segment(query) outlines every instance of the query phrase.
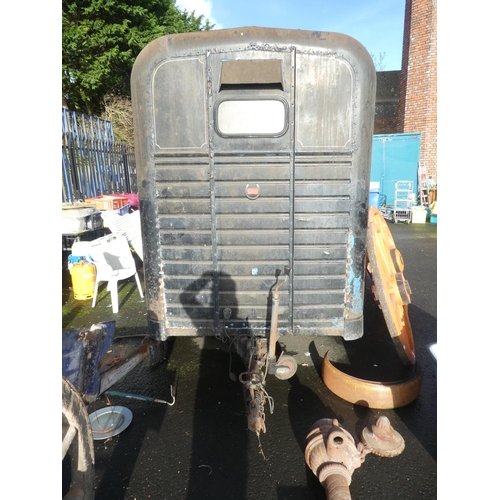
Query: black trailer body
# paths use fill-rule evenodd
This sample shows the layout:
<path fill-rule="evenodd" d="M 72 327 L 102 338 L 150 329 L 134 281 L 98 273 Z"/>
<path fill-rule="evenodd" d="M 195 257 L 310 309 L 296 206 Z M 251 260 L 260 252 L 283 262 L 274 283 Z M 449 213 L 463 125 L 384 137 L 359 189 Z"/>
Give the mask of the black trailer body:
<path fill-rule="evenodd" d="M 363 336 L 363 308 L 365 277 L 365 249 L 376 80 L 375 68 L 368 52 L 359 42 L 343 34 L 267 28 L 247 27 L 164 36 L 150 43 L 137 58 L 131 79 L 148 319 L 151 336 L 162 341 L 171 336 L 195 336 L 218 335 L 228 327 L 233 332 L 261 336 L 270 333 L 272 289 L 289 274 L 279 293 L 278 335 L 338 335 L 349 341 Z"/>

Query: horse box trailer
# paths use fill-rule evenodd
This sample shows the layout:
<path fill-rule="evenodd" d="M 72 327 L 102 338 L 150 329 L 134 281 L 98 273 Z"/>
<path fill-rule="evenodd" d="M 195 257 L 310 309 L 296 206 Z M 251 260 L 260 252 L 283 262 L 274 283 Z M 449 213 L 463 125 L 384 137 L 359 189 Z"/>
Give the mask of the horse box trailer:
<path fill-rule="evenodd" d="M 255 353 L 256 338 L 263 341 L 261 365 L 285 378 L 293 374 L 293 362 L 276 363 L 274 345 L 278 335 L 305 335 L 340 336 L 349 341 L 363 336 L 363 310 L 365 279 L 365 252 L 376 83 L 376 73 L 371 56 L 361 44 L 349 36 L 336 33 L 251 27 L 166 35 L 151 42 L 137 57 L 131 76 L 137 172 L 143 244 L 147 315 L 151 337 L 162 341 L 174 336 L 234 336 L 250 339 Z"/>

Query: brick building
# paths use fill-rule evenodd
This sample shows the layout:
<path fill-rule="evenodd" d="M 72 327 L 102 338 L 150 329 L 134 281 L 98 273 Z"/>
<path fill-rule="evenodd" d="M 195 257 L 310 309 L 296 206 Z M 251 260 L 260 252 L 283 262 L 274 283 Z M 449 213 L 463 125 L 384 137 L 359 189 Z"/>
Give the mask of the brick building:
<path fill-rule="evenodd" d="M 400 83 L 397 128 L 397 133 L 404 133 L 421 132 L 421 144 L 420 159 L 421 163 L 427 170 L 427 175 L 432 177 L 437 183 L 437 0 L 406 0 L 402 64 Z"/>

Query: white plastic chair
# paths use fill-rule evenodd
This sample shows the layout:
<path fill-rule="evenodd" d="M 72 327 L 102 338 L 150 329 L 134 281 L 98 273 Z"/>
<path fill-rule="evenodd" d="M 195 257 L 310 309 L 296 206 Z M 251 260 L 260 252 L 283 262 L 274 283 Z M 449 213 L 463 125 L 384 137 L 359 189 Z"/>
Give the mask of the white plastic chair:
<path fill-rule="evenodd" d="M 133 256 L 125 236 L 120 234 L 112 234 L 93 240 L 90 249 L 90 255 L 96 266 L 96 278 L 94 294 L 92 305 L 94 309 L 96 302 L 99 282 L 108 281 L 107 290 L 111 293 L 112 309 L 113 313 L 118 313 L 119 308 L 118 299 L 118 281 L 134 276 L 138 287 L 141 298 L 143 298 L 143 292 Z"/>
<path fill-rule="evenodd" d="M 106 225 L 108 226 L 112 233 L 119 234 L 123 234 L 138 256 L 143 260 L 142 235 L 141 231 L 140 212 L 139 210 L 122 215 L 114 214 L 115 213 L 106 214 L 104 218 Z"/>

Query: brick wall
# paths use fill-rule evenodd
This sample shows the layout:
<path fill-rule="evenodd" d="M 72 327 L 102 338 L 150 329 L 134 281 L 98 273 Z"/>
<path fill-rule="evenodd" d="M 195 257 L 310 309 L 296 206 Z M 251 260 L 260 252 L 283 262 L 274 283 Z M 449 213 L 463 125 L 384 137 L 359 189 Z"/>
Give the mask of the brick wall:
<path fill-rule="evenodd" d="M 421 147 L 420 158 L 421 162 L 427 169 L 427 174 L 437 181 L 437 0 L 406 0 L 402 66 L 400 81 L 400 96 L 398 114 L 397 133 L 421 132 Z"/>

